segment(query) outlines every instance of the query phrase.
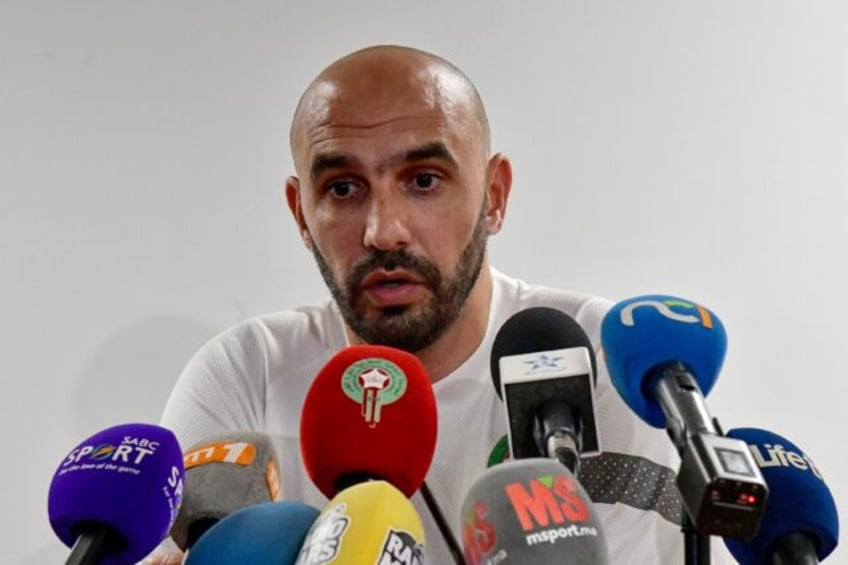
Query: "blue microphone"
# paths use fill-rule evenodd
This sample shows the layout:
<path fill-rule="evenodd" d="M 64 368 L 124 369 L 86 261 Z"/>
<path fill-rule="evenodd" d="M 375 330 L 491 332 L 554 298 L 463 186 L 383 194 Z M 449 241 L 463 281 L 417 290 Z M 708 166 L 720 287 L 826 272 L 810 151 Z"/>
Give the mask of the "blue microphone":
<path fill-rule="evenodd" d="M 706 308 L 691 301 L 664 295 L 647 295 L 625 300 L 615 305 L 604 318 L 601 329 L 602 343 L 611 380 L 623 399 L 638 416 L 651 426 L 658 428 L 666 427 L 666 416 L 656 397 L 655 388 L 663 366 L 682 364 L 705 396 L 710 393 L 715 383 L 726 353 L 727 339 L 723 325 L 717 316 Z"/>
<path fill-rule="evenodd" d="M 839 525 L 835 502 L 818 469 L 809 457 L 790 441 L 772 432 L 754 428 L 741 428 L 729 431 L 727 435 L 740 440 L 747 444 L 768 485 L 770 497 L 762 519 L 760 530 L 754 538 L 747 541 L 727 539 L 725 543 L 733 556 L 742 565 L 756 565 L 767 563 L 778 565 L 818 563 L 829 555 L 837 545 Z"/>
<path fill-rule="evenodd" d="M 756 533 L 768 492 L 763 478 L 743 442 L 724 437 L 708 410 L 703 396 L 714 386 L 726 352 L 726 333 L 720 320 L 712 311 L 692 301 L 665 295 L 648 295 L 625 300 L 615 305 L 606 315 L 601 326 L 602 345 L 611 380 L 623 399 L 638 416 L 652 426 L 666 429 L 681 457 L 677 485 L 689 516 L 700 533 L 727 537 L 750 538 Z"/>
<path fill-rule="evenodd" d="M 205 532 L 187 553 L 185 565 L 262 565 L 270 563 L 285 565 L 294 564 L 307 533 L 320 513 L 316 508 L 302 503 L 285 501 L 260 503 L 245 507 L 225 517 Z"/>

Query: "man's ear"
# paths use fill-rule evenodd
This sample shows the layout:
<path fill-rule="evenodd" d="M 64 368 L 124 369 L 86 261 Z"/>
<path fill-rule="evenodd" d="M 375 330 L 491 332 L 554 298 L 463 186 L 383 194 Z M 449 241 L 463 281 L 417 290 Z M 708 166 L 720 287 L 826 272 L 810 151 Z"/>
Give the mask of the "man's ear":
<path fill-rule="evenodd" d="M 488 202 L 487 219 L 489 236 L 499 232 L 503 224 L 509 195 L 512 183 L 512 172 L 511 165 L 507 157 L 499 153 L 493 156 L 490 160 L 487 167 L 487 182 Z"/>
<path fill-rule="evenodd" d="M 305 246 L 310 250 L 312 249 L 312 240 L 303 213 L 300 192 L 300 183 L 297 177 L 291 176 L 286 179 L 285 189 L 288 206 L 297 225 L 297 227 Z"/>

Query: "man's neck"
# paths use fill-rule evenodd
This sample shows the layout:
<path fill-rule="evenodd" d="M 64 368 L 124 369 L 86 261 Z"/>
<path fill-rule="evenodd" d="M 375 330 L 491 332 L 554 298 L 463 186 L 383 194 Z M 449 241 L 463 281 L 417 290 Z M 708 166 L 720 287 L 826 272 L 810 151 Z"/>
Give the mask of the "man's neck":
<path fill-rule="evenodd" d="M 493 283 L 491 271 L 486 260 L 481 269 L 480 274 L 457 319 L 434 343 L 416 354 L 427 370 L 433 384 L 449 375 L 469 359 L 479 346 L 485 336 L 493 293 Z"/>

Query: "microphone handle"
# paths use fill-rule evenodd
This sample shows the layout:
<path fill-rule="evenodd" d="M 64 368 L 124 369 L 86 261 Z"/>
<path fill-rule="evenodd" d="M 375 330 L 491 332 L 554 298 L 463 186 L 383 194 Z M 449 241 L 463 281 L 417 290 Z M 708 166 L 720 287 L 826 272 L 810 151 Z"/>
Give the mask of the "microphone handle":
<path fill-rule="evenodd" d="M 703 394 L 697 382 L 686 366 L 680 362 L 674 362 L 657 367 L 653 370 L 651 388 L 666 417 L 666 429 L 681 455 L 692 435 L 699 433 L 718 435 L 706 405 Z"/>
<path fill-rule="evenodd" d="M 582 449 L 582 429 L 581 422 L 576 419 L 570 406 L 562 400 L 556 399 L 543 402 L 537 409 L 534 418 L 533 433 L 537 448 L 542 456 L 557 460 L 564 465 L 576 476 L 579 470 L 579 456 Z"/>
<path fill-rule="evenodd" d="M 801 532 L 795 532 L 779 537 L 773 547 L 771 555 L 771 565 L 817 565 L 821 562 L 818 559 L 814 542 L 808 534 Z"/>
<path fill-rule="evenodd" d="M 186 550 L 192 548 L 202 535 L 206 533 L 211 527 L 218 523 L 219 519 L 217 518 L 201 518 L 188 525 L 187 529 Z"/>
<path fill-rule="evenodd" d="M 79 526 L 80 533 L 67 560 L 65 565 L 98 565 L 105 554 L 115 553 L 121 549 L 122 543 L 122 537 L 107 526 L 100 524 L 92 523 Z"/>

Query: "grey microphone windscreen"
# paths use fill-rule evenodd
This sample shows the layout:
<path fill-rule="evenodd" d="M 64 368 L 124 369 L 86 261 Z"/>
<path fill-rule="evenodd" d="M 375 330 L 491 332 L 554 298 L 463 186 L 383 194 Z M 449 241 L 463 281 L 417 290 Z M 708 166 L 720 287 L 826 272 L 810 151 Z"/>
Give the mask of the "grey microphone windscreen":
<path fill-rule="evenodd" d="M 551 459 L 532 458 L 506 462 L 489 469 L 475 481 L 465 498 L 462 507 L 463 550 L 468 564 L 491 563 L 548 565 L 605 565 L 609 563 L 607 543 L 599 519 L 586 492 L 565 466 Z"/>
<path fill-rule="evenodd" d="M 279 466 L 275 450 L 269 437 L 263 433 L 252 431 L 229 431 L 208 437 L 187 449 L 183 455 L 186 469 L 183 501 L 177 518 L 171 530 L 171 536 L 180 548 L 184 550 L 191 547 L 202 534 L 219 520 L 233 512 L 249 505 L 279 500 L 280 494 Z"/>

